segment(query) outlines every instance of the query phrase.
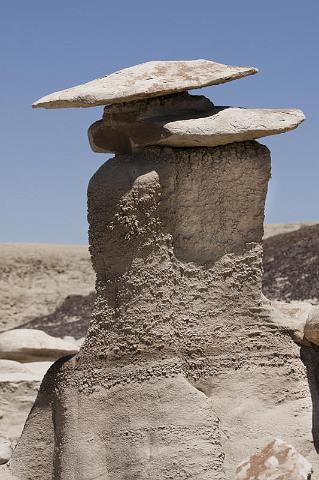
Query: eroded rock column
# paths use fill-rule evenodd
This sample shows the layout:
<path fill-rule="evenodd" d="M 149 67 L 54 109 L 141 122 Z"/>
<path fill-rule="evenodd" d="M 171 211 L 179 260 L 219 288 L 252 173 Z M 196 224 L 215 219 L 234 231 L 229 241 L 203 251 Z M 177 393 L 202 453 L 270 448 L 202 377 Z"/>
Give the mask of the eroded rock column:
<path fill-rule="evenodd" d="M 260 241 L 262 233 L 263 209 L 269 175 L 269 154 L 266 148 L 253 142 L 218 148 L 185 150 L 165 148 L 150 148 L 134 155 L 120 155 L 104 164 L 92 178 L 88 190 L 91 254 L 97 277 L 97 297 L 94 314 L 85 343 L 79 355 L 53 369 L 48 375 L 53 386 L 51 403 L 53 419 L 52 430 L 53 458 L 44 460 L 43 470 L 53 461 L 54 479 L 84 479 L 107 475 L 114 479 L 133 478 L 223 478 L 223 454 L 218 419 L 211 401 L 199 384 L 218 370 L 225 355 L 229 355 L 229 332 L 235 328 L 239 331 L 256 316 L 255 311 L 260 307 L 261 255 Z M 30 468 L 27 457 L 21 462 L 24 445 L 31 443 L 26 430 L 13 461 L 18 473 Z M 38 435 L 33 424 L 32 438 Z M 50 478 L 49 474 L 42 471 L 43 478 Z"/>
<path fill-rule="evenodd" d="M 164 480 L 168 479 L 225 480 L 224 457 L 229 466 L 236 456 L 219 420 L 216 379 L 235 371 L 243 379 L 258 377 L 259 386 L 266 373 L 275 374 L 284 361 L 287 372 L 295 368 L 297 359 L 287 335 L 275 327 L 262 303 L 261 286 L 261 265 L 264 206 L 270 172 L 270 156 L 267 148 L 253 141 L 242 141 L 295 128 L 304 118 L 300 111 L 252 111 L 213 106 L 206 98 L 175 93 L 209 84 L 222 83 L 257 71 L 246 67 L 231 67 L 204 61 L 188 62 L 151 62 L 42 99 L 34 106 L 84 106 L 124 102 L 121 106 L 107 107 L 103 119 L 90 128 L 90 145 L 100 151 L 114 151 L 117 155 L 102 165 L 90 181 L 88 192 L 88 209 L 90 249 L 96 276 L 96 304 L 85 343 L 77 355 L 57 362 L 47 374 L 12 461 L 12 469 L 19 479 L 64 480 L 113 479 Z M 160 98 L 141 102 L 135 100 L 154 96 Z M 238 430 L 245 436 L 243 421 Z M 115 96 L 114 81 L 120 93 Z"/>
<path fill-rule="evenodd" d="M 97 300 L 94 314 L 81 355 L 102 356 L 113 362 L 119 360 L 134 362 L 146 358 L 179 357 L 187 374 L 191 374 L 190 362 L 192 357 L 214 355 L 227 351 L 227 337 L 221 345 L 218 340 L 218 329 L 227 330 L 227 322 L 236 323 L 240 329 L 242 315 L 246 316 L 260 305 L 261 249 L 264 203 L 270 171 L 270 161 L 268 149 L 254 141 L 217 148 L 185 149 L 149 148 L 135 154 L 118 156 L 104 164 L 92 178 L 88 189 L 90 233 L 90 247 L 93 264 L 97 274 Z"/>

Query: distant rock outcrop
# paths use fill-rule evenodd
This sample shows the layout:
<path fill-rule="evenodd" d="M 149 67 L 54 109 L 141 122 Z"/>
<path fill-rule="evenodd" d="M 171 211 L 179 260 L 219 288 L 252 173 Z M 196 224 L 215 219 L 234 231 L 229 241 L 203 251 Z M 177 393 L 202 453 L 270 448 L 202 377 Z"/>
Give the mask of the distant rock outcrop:
<path fill-rule="evenodd" d="M 263 291 L 267 298 L 274 300 L 288 301 L 295 300 L 306 300 L 315 304 L 319 304 L 319 224 L 307 225 L 293 231 L 273 236 L 264 240 L 264 256 L 263 265 L 264 269 L 263 280 Z"/>
<path fill-rule="evenodd" d="M 95 276 L 91 265 L 88 248 L 84 246 L 37 244 L 4 244 L 0 245 L 0 332 L 17 328 L 39 317 L 44 317 L 55 311 L 69 295 L 75 295 L 88 296 L 94 289 Z M 59 334 L 55 336 L 64 336 Z"/>

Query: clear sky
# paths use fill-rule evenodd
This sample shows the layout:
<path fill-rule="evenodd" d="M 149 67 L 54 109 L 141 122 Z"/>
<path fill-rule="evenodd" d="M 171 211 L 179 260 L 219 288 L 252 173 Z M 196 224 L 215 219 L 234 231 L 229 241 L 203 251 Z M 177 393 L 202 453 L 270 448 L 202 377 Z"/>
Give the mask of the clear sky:
<path fill-rule="evenodd" d="M 308 120 L 295 131 L 261 140 L 272 149 L 272 178 L 267 202 L 266 219 L 267 223 L 319 220 L 319 160 L 318 155 L 319 121 L 318 88 L 319 66 L 319 0 L 268 0 L 264 2 L 253 0 L 163 0 L 156 2 L 149 0 L 53 0 L 2 0 L 0 8 L 1 97 L 0 138 L 1 185 L 0 192 L 1 242 L 87 243 L 86 190 L 89 178 L 106 159 L 104 155 L 91 153 L 87 139 L 87 127 L 101 116 L 102 108 L 49 110 L 31 110 L 31 103 L 45 94 L 84 82 L 125 67 L 151 60 L 193 59 L 204 58 L 228 64 L 257 66 L 261 71 L 256 76 L 202 90 L 216 104 L 249 107 L 297 107 L 304 110 Z"/>

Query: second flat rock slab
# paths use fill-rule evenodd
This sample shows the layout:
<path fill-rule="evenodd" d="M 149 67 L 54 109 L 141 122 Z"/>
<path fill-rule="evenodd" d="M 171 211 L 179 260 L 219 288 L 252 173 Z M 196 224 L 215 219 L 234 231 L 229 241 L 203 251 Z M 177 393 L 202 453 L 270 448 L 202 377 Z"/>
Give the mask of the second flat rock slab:
<path fill-rule="evenodd" d="M 90 107 L 101 105 L 108 105 L 123 102 L 129 102 L 140 99 L 165 95 L 197 88 L 224 83 L 233 80 L 257 73 L 258 69 L 251 67 L 242 67 L 226 65 L 201 59 L 186 61 L 153 61 L 130 67 L 77 86 L 53 93 L 40 99 L 33 104 L 34 108 L 42 107 L 47 108 Z"/>
<path fill-rule="evenodd" d="M 165 118 L 141 121 L 134 123 L 121 123 L 110 125 L 104 120 L 96 122 L 89 128 L 89 141 L 93 151 L 101 153 L 105 152 L 126 153 L 132 150 L 152 145 L 159 145 L 175 147 L 191 147 L 202 146 L 211 147 L 256 139 L 285 132 L 296 128 L 305 118 L 303 112 L 297 109 L 250 109 L 226 107 L 213 107 L 212 113 L 205 117 L 186 119 L 174 121 L 166 121 Z"/>
<path fill-rule="evenodd" d="M 164 126 L 164 139 L 157 143 L 170 146 L 206 146 L 211 147 L 231 143 L 257 139 L 266 136 L 282 133 L 296 128 L 305 118 L 302 110 L 292 109 L 252 109 L 216 107 L 214 114 L 204 118 L 193 119 L 170 122 Z"/>

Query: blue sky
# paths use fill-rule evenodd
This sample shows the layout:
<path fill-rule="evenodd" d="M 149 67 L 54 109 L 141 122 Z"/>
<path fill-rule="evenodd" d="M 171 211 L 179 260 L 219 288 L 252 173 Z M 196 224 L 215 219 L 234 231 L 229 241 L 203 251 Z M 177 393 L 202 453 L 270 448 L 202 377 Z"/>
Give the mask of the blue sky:
<path fill-rule="evenodd" d="M 263 2 L 248 0 L 200 0 L 124 1 L 90 0 L 56 0 L 51 2 L 35 0 L 2 0 L 0 8 L 1 107 L 0 124 L 0 160 L 1 164 L 0 187 L 1 242 L 87 243 L 86 190 L 89 178 L 105 160 L 105 156 L 91 152 L 86 135 L 88 126 L 101 116 L 102 109 L 31 110 L 33 101 L 48 93 L 84 82 L 122 68 L 153 59 L 188 59 L 205 58 L 228 64 L 257 66 L 261 71 L 255 76 L 202 90 L 216 104 L 249 107 L 297 107 L 304 110 L 308 120 L 294 132 L 261 140 L 272 149 L 272 177 L 267 202 L 266 221 L 270 223 L 319 220 L 319 160 L 318 156 L 319 118 L 318 84 L 319 70 L 319 0 L 270 0 Z"/>

